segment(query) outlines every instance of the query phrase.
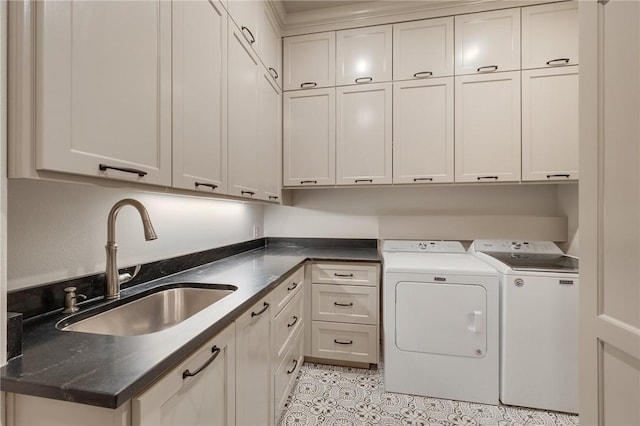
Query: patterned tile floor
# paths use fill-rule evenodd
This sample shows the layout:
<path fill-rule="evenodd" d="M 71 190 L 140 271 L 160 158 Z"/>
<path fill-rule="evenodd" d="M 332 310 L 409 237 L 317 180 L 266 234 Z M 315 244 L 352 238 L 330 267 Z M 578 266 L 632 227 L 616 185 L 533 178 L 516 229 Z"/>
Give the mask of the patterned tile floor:
<path fill-rule="evenodd" d="M 496 406 L 384 392 L 382 369 L 369 370 L 305 363 L 301 368 L 292 392 L 279 422 L 279 426 L 292 425 L 302 426 L 319 425 L 343 426 L 350 425 L 404 425 L 455 426 L 459 425 L 472 426 L 490 425 L 505 426 L 528 426 L 537 425 L 574 426 L 578 425 L 578 416 L 561 413 L 505 406 Z"/>

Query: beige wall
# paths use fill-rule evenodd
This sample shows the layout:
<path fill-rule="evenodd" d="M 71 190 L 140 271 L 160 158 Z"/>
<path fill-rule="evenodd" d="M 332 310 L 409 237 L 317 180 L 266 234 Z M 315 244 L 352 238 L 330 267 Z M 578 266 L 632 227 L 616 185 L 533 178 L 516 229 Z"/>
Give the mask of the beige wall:
<path fill-rule="evenodd" d="M 79 184 L 13 179 L 8 184 L 8 286 L 9 290 L 100 272 L 105 268 L 105 246 L 107 235 L 107 215 L 114 203 L 123 198 L 136 198 L 146 206 L 158 236 L 157 241 L 144 241 L 141 219 L 135 209 L 125 206 L 118 215 L 116 230 L 116 240 L 118 244 L 118 265 L 122 267 L 194 252 L 253 239 L 253 225 L 263 228 L 263 205 L 185 196 L 159 194 Z"/>

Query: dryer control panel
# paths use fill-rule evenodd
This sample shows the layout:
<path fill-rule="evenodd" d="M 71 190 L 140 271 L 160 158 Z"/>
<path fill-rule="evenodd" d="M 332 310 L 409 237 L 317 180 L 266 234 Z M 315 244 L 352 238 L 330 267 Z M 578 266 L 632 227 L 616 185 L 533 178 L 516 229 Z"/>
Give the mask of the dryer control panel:
<path fill-rule="evenodd" d="M 475 240 L 472 244 L 469 251 L 471 252 L 502 253 L 515 253 L 522 252 L 536 254 L 563 254 L 556 244 L 550 241 L 530 241 L 508 240 Z"/>
<path fill-rule="evenodd" d="M 441 253 L 464 253 L 466 252 L 462 244 L 458 241 L 441 241 L 419 240 L 385 240 L 383 243 L 383 252 L 418 252 Z"/>

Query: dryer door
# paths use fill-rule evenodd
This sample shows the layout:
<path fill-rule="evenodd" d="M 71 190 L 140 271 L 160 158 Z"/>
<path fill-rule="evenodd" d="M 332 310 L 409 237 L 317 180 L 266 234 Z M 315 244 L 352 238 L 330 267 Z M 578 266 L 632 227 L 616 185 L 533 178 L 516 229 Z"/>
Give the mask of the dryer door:
<path fill-rule="evenodd" d="M 482 286 L 401 281 L 396 284 L 396 345 L 400 350 L 416 352 L 479 358 L 486 354 L 486 319 L 487 311 L 486 290 Z"/>

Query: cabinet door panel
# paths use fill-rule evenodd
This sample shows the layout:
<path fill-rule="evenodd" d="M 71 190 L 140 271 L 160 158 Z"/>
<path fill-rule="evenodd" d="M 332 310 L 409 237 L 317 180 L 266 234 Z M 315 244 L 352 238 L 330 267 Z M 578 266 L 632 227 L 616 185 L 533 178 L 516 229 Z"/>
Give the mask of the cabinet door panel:
<path fill-rule="evenodd" d="M 520 115 L 520 72 L 456 77 L 455 98 L 455 180 L 460 182 L 520 181 L 520 146 L 521 138 Z"/>
<path fill-rule="evenodd" d="M 282 72 L 281 68 L 282 54 L 282 42 L 279 27 L 275 19 L 272 15 L 266 2 L 260 5 L 259 35 L 260 33 L 259 46 L 260 46 L 259 53 L 263 63 L 280 87 L 282 86 Z"/>
<path fill-rule="evenodd" d="M 228 91 L 228 141 L 228 193 L 232 195 L 252 197 L 258 193 L 259 178 L 258 161 L 258 61 L 254 54 L 247 44 L 241 32 L 234 26 L 230 26 L 229 36 Z"/>
<path fill-rule="evenodd" d="M 227 84 L 226 80 L 227 42 L 227 15 L 219 2 L 199 1 L 173 2 L 173 136 L 173 187 L 219 193 L 226 193 L 227 140 L 226 136 Z M 215 189 L 207 185 L 216 185 Z"/>
<path fill-rule="evenodd" d="M 36 117 L 36 169 L 48 170 L 166 185 L 171 183 L 171 4 L 163 1 L 133 2 L 51 2 L 37 3 L 36 97 L 38 106 Z M 147 174 L 143 176 L 110 169 L 101 172 L 98 165 L 102 163 L 115 167 L 135 168 Z"/>
<path fill-rule="evenodd" d="M 370 27 L 350 30 L 338 31 L 336 35 L 336 55 L 337 61 L 336 85 L 348 85 L 360 83 L 390 81 L 392 77 L 392 25 Z"/>
<path fill-rule="evenodd" d="M 393 80 L 401 80 L 430 77 L 452 76 L 454 72 L 454 52 L 453 17 L 442 18 L 397 24 L 393 25 Z"/>
<path fill-rule="evenodd" d="M 307 88 L 321 88 L 335 85 L 335 31 L 323 33 L 284 38 L 283 44 L 284 66 L 284 90 L 297 90 Z"/>
<path fill-rule="evenodd" d="M 283 110 L 284 118 L 283 122 L 284 134 L 283 148 L 284 186 L 331 185 L 335 183 L 335 88 L 298 92 L 286 92 L 283 98 Z"/>
<path fill-rule="evenodd" d="M 264 72 L 260 77 L 259 108 L 259 156 L 260 190 L 257 196 L 262 199 L 275 202 L 280 200 L 281 152 L 281 113 L 281 101 L 280 90 L 268 72 Z"/>
<path fill-rule="evenodd" d="M 522 72 L 522 180 L 560 180 L 577 179 L 579 158 L 578 153 L 579 133 L 578 114 L 579 107 L 578 90 L 578 66 L 551 69 L 542 69 Z"/>
<path fill-rule="evenodd" d="M 392 83 L 385 83 L 354 87 L 341 87 L 336 89 L 337 106 L 336 167 L 336 184 L 365 184 L 392 183 L 392 124 L 391 120 L 392 108 Z"/>
<path fill-rule="evenodd" d="M 394 83 L 393 128 L 394 139 L 393 150 L 393 183 L 401 183 L 454 182 L 454 92 L 453 77 L 429 80 Z"/>
<path fill-rule="evenodd" d="M 260 1 L 250 0 L 228 0 L 227 4 L 230 18 L 234 21 L 243 36 L 249 45 L 254 49 L 258 49 L 259 44 L 258 23 L 258 11 L 261 6 Z"/>
<path fill-rule="evenodd" d="M 520 69 L 520 8 L 455 16 L 456 58 L 456 75 L 467 74 L 472 74 L 490 71 L 495 67 L 495 71 L 507 71 Z"/>
<path fill-rule="evenodd" d="M 522 8 L 522 68 L 527 69 L 563 65 L 578 65 L 578 2 L 563 2 Z"/>

